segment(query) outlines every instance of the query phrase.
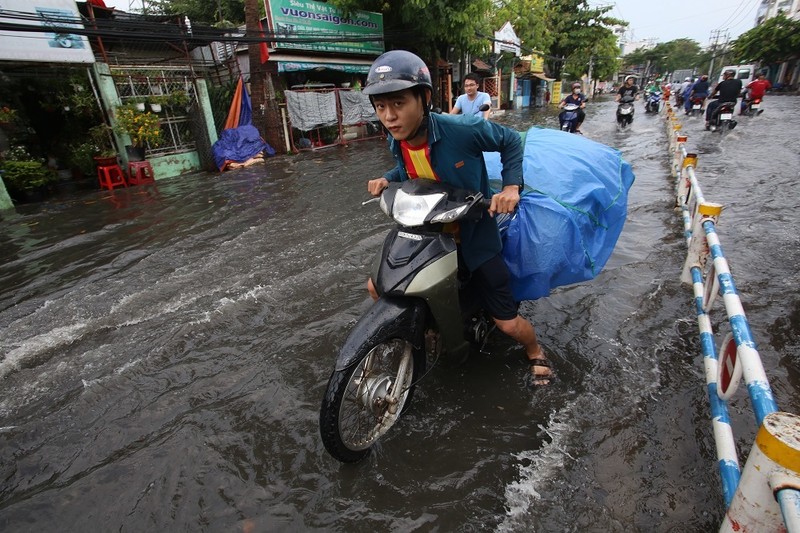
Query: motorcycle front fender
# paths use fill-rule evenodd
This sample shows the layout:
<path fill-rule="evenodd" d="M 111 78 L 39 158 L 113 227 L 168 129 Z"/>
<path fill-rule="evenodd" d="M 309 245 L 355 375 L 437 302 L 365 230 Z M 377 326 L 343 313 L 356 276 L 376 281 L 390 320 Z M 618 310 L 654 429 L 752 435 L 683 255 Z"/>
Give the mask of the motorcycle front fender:
<path fill-rule="evenodd" d="M 414 298 L 396 298 L 381 296 L 359 320 L 348 336 L 338 355 L 335 366 L 336 371 L 341 371 L 358 362 L 362 353 L 360 348 L 367 344 L 374 344 L 392 338 L 401 338 L 407 340 L 416 348 L 423 348 L 424 340 L 424 328 L 427 311 L 427 307 L 423 300 Z"/>

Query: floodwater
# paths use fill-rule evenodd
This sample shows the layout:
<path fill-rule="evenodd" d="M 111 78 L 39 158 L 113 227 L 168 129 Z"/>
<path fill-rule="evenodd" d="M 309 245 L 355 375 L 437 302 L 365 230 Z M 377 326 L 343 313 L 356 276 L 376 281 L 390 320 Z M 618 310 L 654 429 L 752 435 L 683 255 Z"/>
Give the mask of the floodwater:
<path fill-rule="evenodd" d="M 338 347 L 368 303 L 364 285 L 371 260 L 391 224 L 375 205 L 359 205 L 367 196 L 365 182 L 393 164 L 382 141 L 269 160 L 268 164 L 219 175 L 201 174 L 120 191 L 83 193 L 0 214 L 0 528 L 4 531 L 505 531 L 713 531 L 724 513 L 690 286 L 678 281 L 686 249 L 676 212 L 664 118 L 645 115 L 640 103 L 631 131 L 615 132 L 614 102 L 592 102 L 583 129 L 587 137 L 619 148 L 636 172 L 627 222 L 615 252 L 598 278 L 522 305 L 552 356 L 559 379 L 548 388 L 529 389 L 522 348 L 496 334 L 489 344 L 490 354 L 475 353 L 464 363 L 437 366 L 418 387 L 411 409 L 368 459 L 357 465 L 341 465 L 325 453 L 317 431 L 318 408 Z M 744 119 L 727 135 L 703 132 L 701 119 L 683 119 L 690 149 L 700 154 L 698 173 L 706 200 L 725 204 L 718 230 L 779 407 L 800 413 L 799 178 L 798 96 L 767 96 L 764 115 Z M 748 398 L 741 389 L 730 406 L 743 464 L 756 430 Z M 497 119 L 521 130 L 534 123 L 554 126 L 553 114 L 511 112 Z M 719 298 L 711 317 L 715 331 L 728 332 Z"/>

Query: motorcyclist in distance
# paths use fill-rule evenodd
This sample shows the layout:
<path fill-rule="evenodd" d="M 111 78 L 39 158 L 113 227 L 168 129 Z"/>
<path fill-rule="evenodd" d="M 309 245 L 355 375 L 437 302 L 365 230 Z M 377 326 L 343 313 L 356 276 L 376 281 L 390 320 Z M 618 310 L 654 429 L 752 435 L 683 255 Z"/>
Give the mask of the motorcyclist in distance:
<path fill-rule="evenodd" d="M 694 97 L 704 99 L 708 97 L 710 86 L 708 79 L 708 75 L 703 74 L 700 79 L 693 84 L 689 90 L 689 94 L 685 99 L 684 106 L 686 114 L 688 114 L 692 108 L 692 98 Z"/>
<path fill-rule="evenodd" d="M 751 82 L 746 86 L 747 94 L 742 100 L 741 105 L 740 114 L 744 115 L 749 101 L 757 99 L 763 99 L 764 96 L 767 90 L 771 89 L 771 83 L 766 78 L 765 74 L 762 72 L 758 74 L 757 79 Z"/>
<path fill-rule="evenodd" d="M 688 96 L 688 92 L 692 84 L 691 78 L 687 76 L 681 84 L 676 92 L 676 105 L 681 106 L 685 101 Z"/>
<path fill-rule="evenodd" d="M 630 75 L 625 78 L 625 83 L 621 86 L 615 99 L 616 102 L 620 102 L 623 97 L 628 96 L 634 98 L 634 100 L 638 99 L 638 87 L 634 83 L 634 76 Z"/>
<path fill-rule="evenodd" d="M 652 81 L 647 85 L 645 89 L 645 93 L 657 92 L 661 90 L 660 85 L 661 79 L 659 78 Z"/>
<path fill-rule="evenodd" d="M 577 111 L 578 117 L 575 129 L 575 133 L 581 134 L 580 127 L 585 119 L 585 114 L 584 110 L 586 106 L 587 97 L 581 91 L 581 85 L 579 81 L 572 84 L 572 92 L 560 101 L 559 108 L 563 108 L 568 104 L 575 104 L 579 106 Z"/>
<path fill-rule="evenodd" d="M 742 81 L 735 78 L 735 71 L 728 70 L 723 73 L 723 81 L 719 82 L 714 89 L 711 94 L 712 99 L 709 103 L 706 110 L 706 119 L 705 128 L 710 130 L 710 122 L 714 116 L 715 112 L 722 102 L 733 102 L 735 104 L 742 90 Z M 720 96 L 716 99 L 713 99 L 716 95 Z"/>

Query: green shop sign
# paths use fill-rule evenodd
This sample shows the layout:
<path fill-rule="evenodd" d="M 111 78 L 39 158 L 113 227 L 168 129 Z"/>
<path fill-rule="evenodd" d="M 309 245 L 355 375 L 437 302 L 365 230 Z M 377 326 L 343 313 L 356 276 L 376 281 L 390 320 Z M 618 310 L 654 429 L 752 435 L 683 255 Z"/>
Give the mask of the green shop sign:
<path fill-rule="evenodd" d="M 362 54 L 379 55 L 384 52 L 383 39 L 383 23 L 381 14 L 363 11 L 355 11 L 347 18 L 337 9 L 329 4 L 308 0 L 269 0 L 267 4 L 270 14 L 271 29 L 277 39 L 276 48 L 352 54 Z"/>

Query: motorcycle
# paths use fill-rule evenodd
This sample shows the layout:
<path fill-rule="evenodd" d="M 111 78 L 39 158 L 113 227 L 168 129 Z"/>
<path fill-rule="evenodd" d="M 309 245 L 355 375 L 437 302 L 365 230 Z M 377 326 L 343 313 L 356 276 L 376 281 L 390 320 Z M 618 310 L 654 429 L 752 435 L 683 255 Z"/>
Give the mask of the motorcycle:
<path fill-rule="evenodd" d="M 691 96 L 690 99 L 691 103 L 691 107 L 686 113 L 687 116 L 690 116 L 696 113 L 702 116 L 704 109 L 704 104 L 706 97 Z"/>
<path fill-rule="evenodd" d="M 571 103 L 565 105 L 559 116 L 560 130 L 575 134 L 577 127 L 579 105 Z"/>
<path fill-rule="evenodd" d="M 654 113 L 658 113 L 660 108 L 661 94 L 663 94 L 659 91 L 651 91 L 648 96 L 645 102 L 645 112 L 648 113 L 652 112 Z"/>
<path fill-rule="evenodd" d="M 684 102 L 684 100 L 683 95 L 681 90 L 677 90 L 676 94 L 675 95 L 675 106 L 679 109 L 683 106 Z"/>
<path fill-rule="evenodd" d="M 444 229 L 447 223 L 480 219 L 491 203 L 481 193 L 462 190 L 430 180 L 419 179 L 390 184 L 380 195 L 380 208 L 399 225 L 388 233 L 373 266 L 372 280 L 380 296 L 354 326 L 339 352 L 322 401 L 319 420 L 321 437 L 326 450 L 339 461 L 347 463 L 357 462 L 368 455 L 372 446 L 394 426 L 410 404 L 415 388 L 428 369 L 443 357 L 462 357 L 468 353 L 471 344 L 482 346 L 491 330 L 492 320 L 481 307 L 479 297 L 471 283 L 459 273 L 455 236 Z M 498 226 L 507 225 L 512 215 L 497 215 Z"/>
<path fill-rule="evenodd" d="M 733 119 L 736 105 L 736 102 L 721 102 L 717 108 L 714 111 L 709 121 L 709 131 L 719 131 L 732 130 L 737 125 L 737 121 Z"/>
<path fill-rule="evenodd" d="M 617 125 L 622 129 L 624 129 L 632 123 L 634 114 L 634 107 L 633 103 L 635 99 L 631 96 L 623 96 L 620 100 L 616 114 Z"/>
<path fill-rule="evenodd" d="M 764 112 L 761 108 L 761 98 L 754 98 L 752 99 L 745 99 L 746 107 L 743 113 L 749 116 L 759 115 Z"/>

